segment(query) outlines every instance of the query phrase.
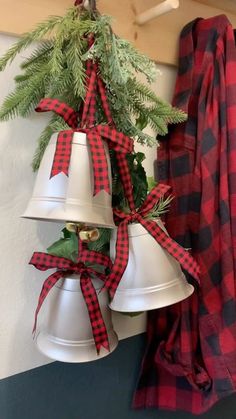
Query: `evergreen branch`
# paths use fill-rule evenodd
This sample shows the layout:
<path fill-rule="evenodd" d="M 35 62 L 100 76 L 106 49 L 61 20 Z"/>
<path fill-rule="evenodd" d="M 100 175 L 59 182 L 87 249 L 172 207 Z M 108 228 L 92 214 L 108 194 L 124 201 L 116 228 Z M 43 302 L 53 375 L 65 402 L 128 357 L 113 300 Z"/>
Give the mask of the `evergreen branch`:
<path fill-rule="evenodd" d="M 148 118 L 149 124 L 156 133 L 158 135 L 164 136 L 165 135 L 168 133 L 168 129 L 166 121 L 158 116 L 154 114 L 149 113 L 148 116 Z"/>
<path fill-rule="evenodd" d="M 152 91 L 148 85 L 142 83 L 135 78 L 133 77 L 128 80 L 127 87 L 129 91 L 134 91 L 139 98 L 143 101 L 146 102 L 150 102 L 156 104 L 160 106 L 164 106 L 164 107 L 168 106 L 168 108 L 171 108 L 170 105 L 160 98 Z"/>
<path fill-rule="evenodd" d="M 33 111 L 38 104 L 40 102 L 41 98 L 45 96 L 46 85 L 47 81 L 47 73 L 46 71 L 36 74 L 34 78 L 31 78 L 30 83 L 27 84 L 23 90 L 24 90 L 24 98 L 21 99 L 20 106 L 18 112 L 19 115 L 25 118 L 26 117 Z M 22 90 L 21 92 L 21 96 L 23 94 Z"/>
<path fill-rule="evenodd" d="M 14 92 L 10 93 L 6 98 L 3 103 L 0 110 L 0 120 L 8 120 L 15 117 L 20 115 L 24 117 L 28 115 L 31 110 L 37 105 L 40 100 L 45 94 L 45 87 L 47 72 L 47 65 L 41 69 L 41 72 L 35 73 L 34 76 L 30 77 L 24 84 L 20 83 L 16 88 Z"/>
<path fill-rule="evenodd" d="M 147 145 L 148 147 L 152 147 L 157 145 L 157 143 L 156 138 L 136 128 L 133 136 L 136 140 L 139 143 L 143 145 Z"/>
<path fill-rule="evenodd" d="M 41 64 L 42 60 L 44 62 L 47 56 L 52 52 L 53 48 L 53 42 L 52 40 L 50 41 L 43 41 L 43 42 L 39 47 L 35 49 L 31 55 L 21 63 L 21 69 L 28 69 L 28 67 L 30 67 L 34 64 L 40 62 Z"/>
<path fill-rule="evenodd" d="M 85 65 L 82 59 L 83 51 L 83 45 L 77 33 L 73 34 L 67 47 L 65 52 L 66 56 L 66 60 L 68 68 L 70 68 L 73 81 L 72 88 L 76 97 L 80 98 L 84 98 L 85 94 L 85 82 L 86 78 Z"/>
<path fill-rule="evenodd" d="M 48 144 L 53 133 L 70 128 L 68 126 L 61 117 L 57 115 L 53 115 L 48 125 L 43 131 L 40 136 L 38 141 L 38 145 L 33 159 L 32 165 L 33 171 L 37 171 L 39 167 L 46 148 Z"/>
<path fill-rule="evenodd" d="M 18 109 L 22 98 L 21 94 L 21 90 L 17 89 L 16 92 L 11 93 L 6 97 L 0 110 L 0 121 L 5 121 L 11 118 L 14 118 L 18 116 Z"/>
<path fill-rule="evenodd" d="M 14 77 L 15 82 L 18 84 L 24 85 L 24 83 L 27 83 L 29 78 L 32 76 L 26 73 L 25 74 L 17 75 Z"/>
<path fill-rule="evenodd" d="M 161 197 L 157 204 L 156 204 L 152 210 L 147 216 L 146 218 L 151 219 L 155 219 L 166 213 L 169 209 L 171 203 L 174 198 L 171 194 L 170 196 L 166 197 L 168 198 Z"/>
<path fill-rule="evenodd" d="M 88 247 L 90 251 L 91 250 L 104 253 L 108 253 L 109 251 L 109 247 L 111 236 L 111 229 L 101 228 L 98 229 L 100 234 L 99 240 L 96 240 L 98 241 L 88 243 Z"/>
<path fill-rule="evenodd" d="M 117 50 L 119 51 L 120 57 L 125 66 L 131 66 L 137 73 L 141 73 L 146 76 L 148 83 L 155 82 L 157 70 L 154 62 L 152 61 L 146 56 L 135 49 L 131 43 L 126 40 L 120 38 L 116 36 L 117 44 Z"/>
<path fill-rule="evenodd" d="M 71 31 L 71 27 L 73 27 L 73 19 L 71 23 L 71 18 L 70 14 L 65 16 L 57 27 L 56 33 L 54 39 L 54 45 L 52 53 L 50 57 L 50 70 L 52 75 L 56 76 L 62 71 L 64 67 L 65 59 L 63 52 L 64 48 L 64 45 L 67 43 L 70 38 Z"/>
<path fill-rule="evenodd" d="M 143 115 L 143 116 L 155 132 L 160 135 L 165 135 L 168 131 L 167 125 L 166 121 L 162 118 L 159 117 L 157 113 L 151 112 L 150 111 L 148 107 L 145 107 L 143 103 L 136 99 L 131 102 L 131 106 L 135 114 L 139 115 Z"/>
<path fill-rule="evenodd" d="M 157 144 L 155 139 L 142 131 L 145 126 L 150 125 L 160 136 L 167 133 L 167 124 L 181 122 L 186 119 L 186 115 L 157 97 L 150 87 L 136 80 L 136 73 L 140 72 L 146 76 L 148 83 L 153 80 L 155 72 L 155 65 L 151 60 L 139 52 L 127 41 L 119 38 L 113 34 L 110 25 L 110 18 L 106 16 L 90 16 L 90 13 L 79 8 L 74 7 L 68 10 L 64 17 L 52 17 L 35 28 L 30 34 L 26 34 L 22 39 L 22 43 L 18 43 L 3 59 L 3 66 L 14 58 L 15 54 L 33 41 L 41 38 L 53 30 L 53 40 L 43 42 L 21 65 L 25 73 L 15 78 L 17 86 L 14 93 L 9 94 L 0 111 L 0 118 L 5 119 L 19 115 L 26 116 L 43 96 L 55 97 L 78 109 L 85 93 L 85 60 L 90 58 L 99 62 L 100 75 L 106 85 L 109 102 L 113 118 L 118 130 L 136 139 L 137 142 L 151 146 Z M 103 124 L 106 120 L 100 99 L 98 97 L 97 122 Z M 88 50 L 86 36 L 91 33 L 95 33 L 95 44 Z M 37 162 L 36 167 L 42 154 L 37 152 Z"/>
<path fill-rule="evenodd" d="M 67 95 L 67 91 L 72 89 L 71 88 L 72 84 L 73 86 L 73 76 L 70 69 L 66 69 L 61 71 L 57 76 L 58 77 L 51 77 L 51 73 L 50 76 L 50 81 L 46 92 L 46 96 L 53 98 L 58 98 L 62 96 L 62 101 L 65 101 L 64 96 L 66 97 Z"/>
<path fill-rule="evenodd" d="M 151 109 L 150 110 L 150 115 L 155 115 L 165 120 L 167 124 L 175 124 L 183 122 L 187 120 L 187 115 L 185 112 L 166 103 L 167 104 L 157 106 Z"/>
<path fill-rule="evenodd" d="M 38 41 L 45 37 L 48 33 L 52 31 L 58 23 L 60 23 L 63 18 L 58 16 L 53 16 L 37 25 L 35 29 L 30 32 L 23 35 L 18 42 L 14 44 L 10 47 L 6 53 L 0 60 L 0 71 L 3 71 L 7 64 L 12 62 L 19 53 L 33 43 L 33 42 Z"/>

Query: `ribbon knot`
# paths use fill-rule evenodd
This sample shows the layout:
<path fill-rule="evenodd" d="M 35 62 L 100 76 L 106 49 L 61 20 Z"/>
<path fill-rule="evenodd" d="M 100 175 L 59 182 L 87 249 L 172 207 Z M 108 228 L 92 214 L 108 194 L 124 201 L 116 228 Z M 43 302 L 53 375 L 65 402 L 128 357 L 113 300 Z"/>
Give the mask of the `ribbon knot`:
<path fill-rule="evenodd" d="M 91 267 L 85 265 L 84 262 L 100 264 L 111 269 L 112 264 L 110 258 L 95 251 L 84 251 L 81 255 L 80 259 L 77 264 L 68 259 L 47 254 L 40 252 L 35 252 L 32 257 L 29 263 L 42 271 L 55 268 L 58 270 L 52 274 L 45 280 L 38 300 L 38 304 L 35 313 L 35 320 L 33 329 L 33 333 L 36 331 L 38 314 L 45 299 L 52 287 L 61 279 L 72 274 L 76 273 L 80 275 L 80 284 L 82 293 L 87 307 L 95 343 L 98 355 L 102 346 L 109 351 L 109 344 L 107 330 L 102 315 L 97 296 L 97 294 L 92 282 L 91 277 L 95 276 L 103 281 L 106 279 L 106 275 L 96 271 Z"/>
<path fill-rule="evenodd" d="M 86 134 L 91 153 L 94 179 L 94 189 L 93 194 L 95 195 L 102 190 L 110 194 L 111 192 L 110 187 L 109 172 L 106 153 L 104 145 L 103 139 L 107 140 L 109 148 L 113 149 L 120 154 L 123 153 L 125 154 L 133 152 L 133 140 L 124 134 L 109 126 L 101 124 L 90 128 L 75 128 L 71 125 L 72 129 L 59 132 L 57 139 L 56 149 L 51 170 L 50 178 L 62 172 L 68 177 L 69 173 L 70 159 L 72 148 L 73 135 L 77 132 Z M 57 99 L 49 100 L 49 106 L 48 103 L 48 99 L 46 98 L 41 100 L 36 110 L 38 112 L 43 112 L 52 110 L 58 113 L 55 105 L 60 104 L 62 105 Z M 63 104 L 63 109 L 66 109 L 67 105 Z M 61 116 L 66 120 L 62 114 Z"/>
<path fill-rule="evenodd" d="M 75 274 L 76 273 L 81 275 L 86 272 L 87 272 L 86 266 L 81 262 L 80 262 L 76 264 L 75 264 L 73 268 L 72 268 Z"/>
<path fill-rule="evenodd" d="M 198 264 L 188 252 L 168 235 L 154 220 L 146 218 L 152 209 L 171 187 L 163 184 L 159 184 L 153 188 L 142 205 L 138 210 L 134 210 L 130 213 L 125 213 L 122 211 L 114 209 L 115 219 L 118 224 L 116 247 L 116 257 L 110 274 L 107 278 L 104 287 L 109 290 L 112 297 L 113 297 L 126 268 L 128 263 L 129 251 L 128 224 L 135 221 L 139 222 L 151 235 L 156 241 L 160 245 L 173 257 L 177 260 L 184 269 L 199 283 L 199 275 L 200 269 Z"/>

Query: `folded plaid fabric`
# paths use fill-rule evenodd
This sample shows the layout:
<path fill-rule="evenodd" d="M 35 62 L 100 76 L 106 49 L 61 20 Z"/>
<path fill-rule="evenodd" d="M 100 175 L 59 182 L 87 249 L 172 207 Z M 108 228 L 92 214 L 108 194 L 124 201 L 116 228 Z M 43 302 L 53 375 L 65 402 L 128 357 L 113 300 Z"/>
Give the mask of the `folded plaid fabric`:
<path fill-rule="evenodd" d="M 150 312 L 148 324 L 148 342 L 141 375 L 133 403 L 136 408 L 151 407 L 185 410 L 194 414 L 199 414 L 207 410 L 221 398 L 234 392 L 236 388 L 236 302 L 235 296 L 236 250 L 236 53 L 233 29 L 226 16 L 222 15 L 213 18 L 196 20 L 187 25 L 181 33 L 179 68 L 173 104 L 186 111 L 189 116 L 187 122 L 174 127 L 167 138 L 163 140 L 158 154 L 160 182 L 170 185 L 176 197 L 166 218 L 166 227 L 171 236 L 184 247 L 192 249 L 192 255 L 200 265 L 201 290 L 190 298 L 173 306 Z"/>

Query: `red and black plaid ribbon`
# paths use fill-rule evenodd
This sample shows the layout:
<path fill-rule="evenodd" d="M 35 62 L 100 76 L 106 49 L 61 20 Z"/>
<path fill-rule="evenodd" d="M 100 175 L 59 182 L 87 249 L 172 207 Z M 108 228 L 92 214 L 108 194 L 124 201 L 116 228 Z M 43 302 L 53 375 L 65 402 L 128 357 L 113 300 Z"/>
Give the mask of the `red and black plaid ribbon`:
<path fill-rule="evenodd" d="M 91 60 L 87 60 L 87 92 L 85 101 L 83 111 L 81 122 L 81 126 L 92 126 L 95 124 L 96 116 L 96 101 L 97 91 L 99 91 L 100 96 L 103 108 L 107 121 L 108 125 L 115 129 L 115 125 L 112 116 L 107 97 L 106 89 L 104 84 L 102 80 L 98 74 L 98 65 Z M 120 150 L 113 147 L 108 143 L 109 147 L 115 149 L 117 158 L 117 162 L 119 169 L 120 175 L 124 190 L 124 193 L 128 201 L 131 211 L 135 210 L 135 206 L 133 196 L 133 190 L 131 178 L 127 160 L 125 155 L 133 151 L 133 147 L 130 147 L 130 150 Z M 94 41 L 93 36 L 89 36 L 89 45 L 91 48 Z M 131 138 L 130 140 L 133 145 L 133 141 Z"/>
<path fill-rule="evenodd" d="M 107 122 L 111 126 L 115 129 L 115 126 L 108 101 L 105 85 L 98 74 L 99 70 L 97 63 L 92 61 L 93 60 L 88 60 L 87 63 L 86 73 L 87 79 L 87 89 L 86 96 L 83 107 L 83 111 L 81 121 L 81 127 L 90 127 L 95 125 L 96 119 L 96 111 L 97 103 L 96 105 L 97 94 L 101 95 L 100 96 L 102 105 Z M 90 37 L 89 41 L 89 45 L 91 48 L 94 41 L 93 37 Z"/>
<path fill-rule="evenodd" d="M 119 210 L 114 210 L 116 218 L 120 222 L 118 226 L 116 248 L 116 257 L 110 274 L 107 278 L 104 287 L 109 290 L 113 297 L 128 263 L 129 253 L 128 223 L 139 222 L 166 251 L 178 261 L 183 268 L 199 283 L 199 273 L 200 269 L 198 264 L 186 250 L 176 242 L 164 231 L 161 228 L 155 221 L 145 218 L 150 212 L 152 208 L 156 205 L 159 200 L 170 188 L 169 186 L 163 184 L 159 184 L 151 190 L 142 206 L 137 210 L 127 214 Z"/>
<path fill-rule="evenodd" d="M 33 329 L 33 333 L 36 330 L 38 313 L 46 297 L 53 286 L 57 283 L 59 279 L 64 278 L 69 275 L 76 273 L 80 275 L 80 280 L 81 290 L 85 300 L 88 311 L 96 347 L 98 354 L 102 346 L 109 351 L 109 344 L 107 332 L 100 308 L 96 291 L 91 280 L 91 276 L 95 276 L 104 281 L 105 281 L 107 275 L 96 271 L 92 268 L 84 265 L 85 262 L 100 264 L 106 267 L 111 268 L 112 265 L 109 257 L 93 251 L 91 252 L 84 250 L 81 255 L 81 260 L 75 264 L 71 260 L 64 258 L 55 256 L 40 252 L 35 252 L 32 257 L 29 263 L 33 265 L 38 269 L 45 272 L 46 270 L 56 268 L 57 270 L 45 280 L 39 298 L 35 314 L 35 321 Z"/>
<path fill-rule="evenodd" d="M 107 159 L 102 138 L 105 138 L 108 142 L 109 147 L 120 153 L 130 153 L 133 149 L 133 140 L 124 134 L 106 125 L 99 125 L 89 128 L 76 128 L 77 124 L 78 113 L 74 111 L 67 105 L 55 99 L 46 98 L 41 100 L 35 111 L 40 112 L 53 111 L 63 117 L 64 120 L 73 128 L 70 130 L 61 131 L 58 135 L 56 148 L 51 173 L 51 177 L 52 177 L 62 172 L 68 176 L 73 136 L 74 132 L 83 132 L 87 134 L 87 139 L 90 146 L 93 166 L 94 178 L 94 195 L 103 190 L 111 194 L 108 170 Z"/>

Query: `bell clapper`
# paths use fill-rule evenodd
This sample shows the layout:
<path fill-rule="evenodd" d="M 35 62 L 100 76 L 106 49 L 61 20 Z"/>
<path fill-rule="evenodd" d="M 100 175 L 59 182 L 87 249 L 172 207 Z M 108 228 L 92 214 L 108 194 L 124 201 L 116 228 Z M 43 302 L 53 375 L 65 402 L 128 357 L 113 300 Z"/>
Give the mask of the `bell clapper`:
<path fill-rule="evenodd" d="M 96 241 L 100 238 L 100 234 L 98 229 L 93 227 L 89 227 L 82 223 L 71 222 L 67 222 L 66 225 L 66 229 L 70 232 L 76 233 L 82 242 L 92 242 Z"/>
<path fill-rule="evenodd" d="M 79 233 L 79 238 L 84 242 L 94 242 L 98 240 L 100 236 L 99 230 L 97 228 L 89 227 L 84 227 Z"/>
<path fill-rule="evenodd" d="M 81 223 L 71 222 L 67 222 L 66 225 L 66 229 L 70 232 L 78 234 L 85 226 L 85 224 Z"/>

